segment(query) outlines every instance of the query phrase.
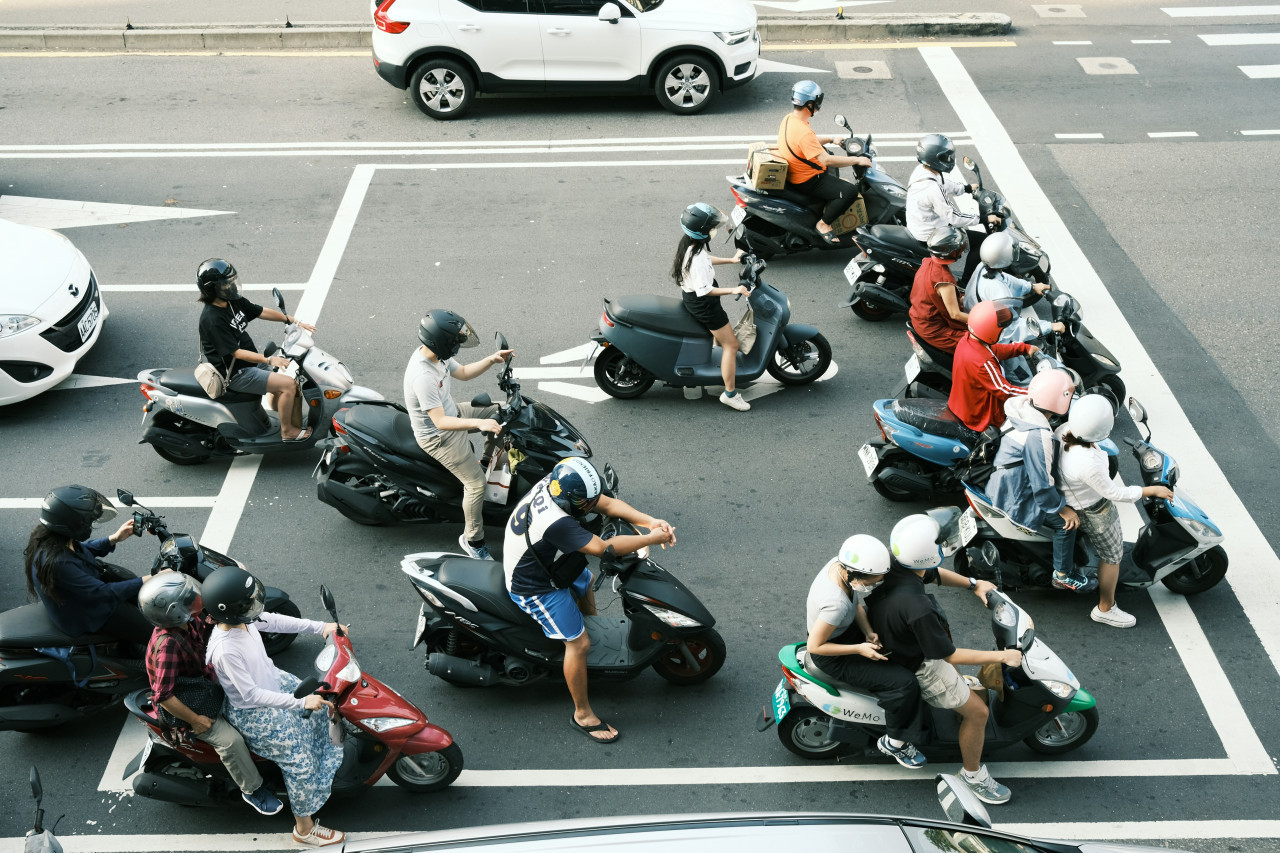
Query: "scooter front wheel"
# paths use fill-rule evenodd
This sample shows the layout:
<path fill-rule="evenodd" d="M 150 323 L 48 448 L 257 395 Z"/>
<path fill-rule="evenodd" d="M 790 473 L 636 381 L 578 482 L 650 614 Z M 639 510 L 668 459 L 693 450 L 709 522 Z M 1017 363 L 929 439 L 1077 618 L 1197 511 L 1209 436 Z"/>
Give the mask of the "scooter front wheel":
<path fill-rule="evenodd" d="M 455 742 L 438 751 L 413 755 L 403 755 L 394 762 L 387 772 L 394 783 L 407 790 L 416 793 L 427 793 L 444 789 L 455 781 L 463 769 L 463 753 Z"/>
<path fill-rule="evenodd" d="M 1029 748 L 1042 754 L 1051 755 L 1066 753 L 1083 745 L 1093 736 L 1099 725 L 1099 714 L 1096 707 L 1060 714 L 1023 741 Z"/>
<path fill-rule="evenodd" d="M 665 648 L 662 654 L 652 665 L 654 670 L 665 679 L 676 685 L 687 686 L 701 683 L 711 678 L 722 668 L 727 655 L 727 647 L 720 635 L 712 628 L 700 633 L 683 638 Z"/>
<path fill-rule="evenodd" d="M 1199 556 L 1177 571 L 1162 579 L 1162 583 L 1171 591 L 1185 596 L 1204 592 L 1216 585 L 1224 578 L 1228 568 L 1228 557 L 1222 546 L 1215 546 Z"/>
<path fill-rule="evenodd" d="M 598 385 L 611 396 L 620 399 L 633 399 L 645 393 L 654 383 L 655 377 L 615 346 L 608 346 L 599 353 L 594 364 L 594 377 Z"/>

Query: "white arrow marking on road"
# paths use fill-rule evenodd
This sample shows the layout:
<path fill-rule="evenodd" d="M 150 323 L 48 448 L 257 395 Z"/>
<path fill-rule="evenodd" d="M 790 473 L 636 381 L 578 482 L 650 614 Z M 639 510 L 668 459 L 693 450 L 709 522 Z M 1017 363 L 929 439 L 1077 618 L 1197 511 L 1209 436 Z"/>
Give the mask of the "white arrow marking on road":
<path fill-rule="evenodd" d="M 611 399 L 607 392 L 595 385 L 587 386 L 555 381 L 538 382 L 538 390 L 587 402 L 592 404 Z"/>
<path fill-rule="evenodd" d="M 158 206 L 147 206 L 3 195 L 0 199 L 0 217 L 21 224 L 58 230 L 68 228 L 221 215 L 229 215 L 233 212 Z"/>
<path fill-rule="evenodd" d="M 49 390 L 64 390 L 110 386 L 114 385 L 135 383 L 139 381 L 134 378 L 122 378 L 103 376 L 72 374 Z"/>
<path fill-rule="evenodd" d="M 839 0 L 795 0 L 795 2 L 764 2 L 764 0 L 753 0 L 753 5 L 764 6 L 792 12 L 803 12 L 826 9 L 833 9 L 839 6 L 847 7 L 879 4 L 893 1 L 891 0 L 851 0 L 851 2 L 839 2 Z"/>
<path fill-rule="evenodd" d="M 757 64 L 759 73 L 778 72 L 801 72 L 824 73 L 831 73 L 830 70 L 784 63 L 761 58 Z"/>

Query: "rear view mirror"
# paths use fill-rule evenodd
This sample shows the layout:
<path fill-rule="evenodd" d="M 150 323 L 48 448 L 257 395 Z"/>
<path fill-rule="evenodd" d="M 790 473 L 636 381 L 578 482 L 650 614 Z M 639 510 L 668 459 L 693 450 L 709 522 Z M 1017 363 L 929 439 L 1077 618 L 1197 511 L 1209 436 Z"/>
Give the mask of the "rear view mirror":
<path fill-rule="evenodd" d="M 30 770 L 30 784 L 33 797 L 39 807 L 42 800 L 42 785 L 40 776 L 35 766 L 32 766 Z"/>
<path fill-rule="evenodd" d="M 603 4 L 598 13 L 598 20 L 612 24 L 617 24 L 621 16 L 621 9 L 613 2 Z"/>
<path fill-rule="evenodd" d="M 322 602 L 325 608 L 334 619 L 335 623 L 337 621 L 336 604 L 334 597 L 331 592 L 323 583 L 321 589 Z"/>
<path fill-rule="evenodd" d="M 835 122 L 839 125 L 847 129 L 850 129 L 846 117 L 842 114 L 837 114 L 835 117 Z"/>
<path fill-rule="evenodd" d="M 968 156 L 963 157 L 963 163 L 966 168 L 972 171 L 976 168 L 975 162 Z"/>
<path fill-rule="evenodd" d="M 488 393 L 482 393 L 471 399 L 471 404 L 473 407 L 482 408 L 492 405 L 492 401 Z"/>
<path fill-rule="evenodd" d="M 283 296 L 279 288 L 272 287 L 272 292 L 275 302 L 279 310 L 283 313 L 287 313 Z"/>
<path fill-rule="evenodd" d="M 947 774 L 938 774 L 936 778 L 938 799 L 948 820 L 954 823 L 990 829 L 991 825 L 989 814 L 982 803 L 967 785 L 961 782 L 957 777 Z"/>
<path fill-rule="evenodd" d="M 120 503 L 125 506 L 133 506 L 135 501 L 133 494 L 127 490 L 117 489 L 117 495 Z"/>
<path fill-rule="evenodd" d="M 506 338 L 500 331 L 495 334 L 495 339 L 498 349 L 503 350 L 510 348 Z"/>
<path fill-rule="evenodd" d="M 1128 411 L 1135 423 L 1140 423 L 1145 424 L 1148 417 L 1144 407 L 1133 397 L 1129 397 L 1127 407 Z"/>

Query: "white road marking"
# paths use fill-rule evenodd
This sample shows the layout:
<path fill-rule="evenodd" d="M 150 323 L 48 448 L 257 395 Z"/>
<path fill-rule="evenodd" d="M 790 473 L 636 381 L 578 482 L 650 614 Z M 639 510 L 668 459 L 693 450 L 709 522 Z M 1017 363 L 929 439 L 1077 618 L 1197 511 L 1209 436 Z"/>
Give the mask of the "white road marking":
<path fill-rule="evenodd" d="M 0 218 L 27 225 L 57 230 L 69 228 L 173 219 L 228 215 L 234 212 L 157 206 L 148 206 L 4 195 L 0 195 Z"/>
<path fill-rule="evenodd" d="M 1055 271 L 1072 284 L 1072 292 L 1088 308 L 1090 331 L 1104 341 L 1122 361 L 1128 386 L 1142 389 L 1142 401 L 1150 413 L 1157 446 L 1171 451 L 1180 462 L 1183 482 L 1204 498 L 1202 505 L 1225 533 L 1225 546 L 1234 559 L 1227 579 L 1274 666 L 1280 667 L 1280 621 L 1273 617 L 1280 607 L 1280 593 L 1273 581 L 1280 569 L 1280 561 L 1208 451 L 1106 287 L 1023 160 L 1017 148 L 953 51 L 931 47 L 920 51 L 953 108 L 969 130 L 998 184 L 1016 202 L 1020 221 L 1041 244 L 1052 247 Z M 1172 642 L 1185 663 L 1195 667 L 1193 677 L 1233 764 L 1245 772 L 1275 774 L 1276 770 L 1257 737 L 1216 658 L 1201 637 L 1188 636 L 1187 627 L 1195 621 L 1185 600 L 1186 614 L 1177 612 L 1153 594 L 1162 619 L 1167 615 L 1178 625 L 1166 625 Z M 1202 689 L 1205 682 L 1214 685 L 1212 697 Z M 1224 732 L 1220 725 L 1225 720 L 1234 728 Z"/>
<path fill-rule="evenodd" d="M 837 6 L 850 7 L 869 5 L 876 5 L 893 1 L 889 0 L 839 0 L 792 0 L 792 2 L 766 2 L 766 0 L 752 0 L 753 5 L 774 8 L 785 11 L 798 13 L 837 8 Z"/>
<path fill-rule="evenodd" d="M 113 385 L 137 383 L 137 378 L 124 378 L 90 375 L 72 374 L 49 390 L 65 390 L 111 386 Z"/>
<path fill-rule="evenodd" d="M 184 508 L 200 508 L 213 507 L 217 499 L 213 497 L 187 496 L 169 496 L 149 497 L 137 496 L 137 502 L 153 509 Z M 40 510 L 44 498 L 0 498 L 0 509 Z M 109 498 L 116 507 L 123 506 L 113 497 Z"/>
<path fill-rule="evenodd" d="M 1280 15 L 1280 5 L 1254 5 L 1252 6 L 1219 6 L 1197 7 L 1166 7 L 1161 10 L 1171 17 L 1227 17 Z"/>
<path fill-rule="evenodd" d="M 195 284 L 190 283 L 182 284 L 103 284 L 99 283 L 99 288 L 105 292 L 191 292 Z M 269 291 L 275 287 L 283 291 L 304 290 L 306 283 L 252 284 L 240 283 L 239 291 Z"/>
<path fill-rule="evenodd" d="M 1266 130 L 1244 130 L 1240 131 L 1241 134 L 1246 136 L 1265 135 L 1280 135 L 1280 129 L 1270 129 Z"/>
<path fill-rule="evenodd" d="M 1194 131 L 1166 131 L 1162 132 L 1150 132 L 1147 134 L 1149 138 L 1179 138 L 1198 137 L 1198 133 Z"/>
<path fill-rule="evenodd" d="M 757 61 L 758 73 L 780 72 L 799 73 L 809 73 L 809 72 L 822 74 L 831 73 L 831 69 L 822 69 L 779 62 L 762 58 Z"/>
<path fill-rule="evenodd" d="M 1077 60 L 1086 74 L 1095 75 L 1117 75 L 1138 74 L 1136 67 L 1126 59 L 1121 57 L 1078 57 Z"/>
<path fill-rule="evenodd" d="M 1171 44 L 1171 40 L 1163 39 L 1136 39 L 1131 41 L 1132 44 Z"/>
<path fill-rule="evenodd" d="M 562 364 L 574 362 L 581 362 L 593 355 L 599 347 L 597 343 L 589 342 L 555 353 L 540 357 L 539 363 L 544 365 L 551 364 Z"/>
<path fill-rule="evenodd" d="M 574 379 L 593 378 L 593 368 L 589 365 L 569 365 L 567 366 L 535 367 L 518 367 L 514 369 L 513 374 L 517 380 L 532 379 Z"/>
<path fill-rule="evenodd" d="M 1234 34 L 1211 34 L 1199 35 L 1206 45 L 1213 46 L 1240 46 L 1280 44 L 1280 33 L 1238 33 Z"/>
<path fill-rule="evenodd" d="M 1056 133 L 1054 138 L 1061 139 L 1104 139 L 1104 134 L 1100 133 Z"/>
<path fill-rule="evenodd" d="M 1250 66 L 1238 66 L 1245 75 L 1253 79 L 1267 79 L 1280 78 L 1280 65 L 1252 65 Z"/>
<path fill-rule="evenodd" d="M 1061 46 L 1088 46 L 1093 44 L 1093 42 L 1088 40 L 1080 40 L 1076 41 L 1054 41 L 1052 45 Z"/>
<path fill-rule="evenodd" d="M 862 43 L 813 43 L 807 42 L 768 44 L 762 45 L 762 50 L 768 52 L 777 51 L 804 52 L 821 51 L 838 51 L 916 49 L 926 46 L 942 46 L 954 48 L 978 48 L 1017 47 L 1017 42 L 1010 40 L 1001 41 L 976 41 L 926 42 L 922 41 L 904 42 L 892 42 L 882 41 Z"/>
<path fill-rule="evenodd" d="M 316 323 L 349 240 L 375 170 L 373 166 L 361 164 L 355 168 L 299 304 L 293 313 L 308 323 Z"/>
<path fill-rule="evenodd" d="M 563 396 L 593 404 L 609 400 L 610 396 L 607 392 L 595 385 L 581 385 L 557 381 L 543 381 L 538 383 L 537 387 L 539 391 Z"/>

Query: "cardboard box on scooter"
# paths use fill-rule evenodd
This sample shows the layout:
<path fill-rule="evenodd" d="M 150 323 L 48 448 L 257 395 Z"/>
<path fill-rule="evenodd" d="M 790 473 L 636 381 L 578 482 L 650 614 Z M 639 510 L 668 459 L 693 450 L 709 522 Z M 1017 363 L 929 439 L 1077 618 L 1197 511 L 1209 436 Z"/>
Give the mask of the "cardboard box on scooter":
<path fill-rule="evenodd" d="M 868 217 L 864 200 L 860 196 L 852 205 L 831 224 L 834 232 L 838 234 L 848 233 L 867 223 Z"/>
<path fill-rule="evenodd" d="M 746 176 L 753 189 L 762 190 L 775 190 L 784 188 L 787 175 L 787 161 L 777 154 L 777 149 L 764 142 L 749 144 Z"/>

